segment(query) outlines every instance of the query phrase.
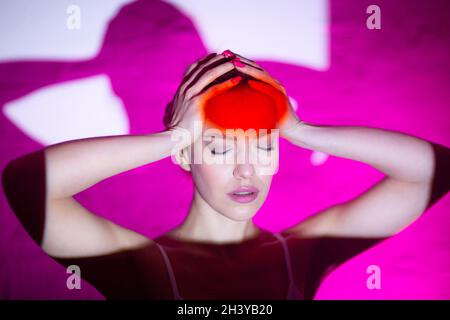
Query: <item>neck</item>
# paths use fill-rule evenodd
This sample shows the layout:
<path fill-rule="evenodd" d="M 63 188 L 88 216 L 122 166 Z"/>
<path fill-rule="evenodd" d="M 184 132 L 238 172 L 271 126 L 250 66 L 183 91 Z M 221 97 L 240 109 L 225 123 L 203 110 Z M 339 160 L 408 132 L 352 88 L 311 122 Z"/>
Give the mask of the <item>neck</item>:
<path fill-rule="evenodd" d="M 235 221 L 223 215 L 211 208 L 195 190 L 194 198 L 187 216 L 183 223 L 178 227 L 170 232 L 175 237 L 183 240 L 208 242 L 215 243 L 241 242 L 250 238 L 257 236 L 260 232 L 260 228 L 255 225 L 251 219 L 243 221 Z"/>

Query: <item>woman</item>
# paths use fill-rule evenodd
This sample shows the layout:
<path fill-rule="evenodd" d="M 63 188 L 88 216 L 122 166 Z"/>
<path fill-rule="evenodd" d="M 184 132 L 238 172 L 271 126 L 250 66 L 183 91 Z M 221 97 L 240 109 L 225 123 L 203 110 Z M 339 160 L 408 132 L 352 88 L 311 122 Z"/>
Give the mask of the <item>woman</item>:
<path fill-rule="evenodd" d="M 433 203 L 449 190 L 448 162 L 448 149 L 408 135 L 372 128 L 319 126 L 301 121 L 292 110 L 283 87 L 256 63 L 227 50 L 221 54 L 210 54 L 189 67 L 173 101 L 168 106 L 164 119 L 167 130 L 148 135 L 103 137 L 70 141 L 54 145 L 12 161 L 3 172 L 3 185 L 11 206 L 29 233 L 45 252 L 64 266 L 77 265 L 81 270 L 81 277 L 91 283 L 107 298 L 190 299 L 312 299 L 326 272 L 384 239 L 397 233 L 415 220 Z M 237 118 L 243 126 L 265 128 L 276 122 L 281 136 L 297 146 L 367 163 L 385 174 L 385 178 L 365 193 L 350 201 L 332 206 L 282 232 L 273 234 L 256 226 L 251 219 L 263 204 L 268 192 L 278 157 L 277 135 L 271 133 L 253 136 L 238 146 L 236 134 L 229 136 L 222 130 Z M 167 234 L 151 239 L 97 216 L 80 205 L 72 196 L 108 177 L 161 159 L 174 154 L 181 168 L 191 173 L 195 187 L 193 199 L 186 220 Z M 235 92 L 235 97 L 250 95 L 267 106 L 276 101 L 276 121 L 269 116 L 254 123 L 254 117 L 235 117 L 227 120 L 211 106 L 223 104 L 223 96 Z M 271 171 L 267 171 L 267 162 L 237 161 L 240 156 L 255 154 L 269 161 Z M 194 160 L 196 147 L 212 162 Z M 238 85 L 248 91 L 233 92 Z M 212 135 L 208 135 L 214 127 L 222 129 Z"/>

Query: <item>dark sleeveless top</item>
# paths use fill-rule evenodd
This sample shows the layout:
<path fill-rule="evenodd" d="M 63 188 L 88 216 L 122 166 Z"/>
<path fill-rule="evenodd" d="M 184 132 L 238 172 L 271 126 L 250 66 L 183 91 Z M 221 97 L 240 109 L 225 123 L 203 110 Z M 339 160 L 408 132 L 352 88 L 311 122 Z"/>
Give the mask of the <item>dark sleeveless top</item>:
<path fill-rule="evenodd" d="M 305 299 L 312 299 L 324 276 L 338 265 L 379 242 L 383 238 L 301 238 L 291 235 L 275 234 L 262 230 L 258 236 L 239 243 L 216 244 L 191 241 L 180 241 L 168 236 L 161 236 L 154 239 L 154 243 L 138 248 L 100 256 L 79 258 L 53 258 L 63 266 L 78 265 L 81 270 L 81 277 L 93 285 L 108 299 L 185 299 L 192 300 L 203 299 L 207 300 L 228 299 L 246 300 L 250 299 L 277 300 L 290 299 L 294 300 Z"/>
<path fill-rule="evenodd" d="M 294 280 L 289 250 L 288 246 L 284 237 L 279 233 L 272 234 L 281 244 L 283 248 L 284 256 L 286 265 L 286 269 L 289 281 L 288 290 L 286 298 L 288 300 L 298 300 L 303 299 L 303 295 L 297 287 Z M 159 245 L 156 241 L 155 243 L 160 250 L 165 263 L 171 286 L 173 292 L 173 296 L 175 300 L 183 300 L 180 294 L 177 283 L 174 271 L 171 263 L 167 253 L 163 245 Z"/>

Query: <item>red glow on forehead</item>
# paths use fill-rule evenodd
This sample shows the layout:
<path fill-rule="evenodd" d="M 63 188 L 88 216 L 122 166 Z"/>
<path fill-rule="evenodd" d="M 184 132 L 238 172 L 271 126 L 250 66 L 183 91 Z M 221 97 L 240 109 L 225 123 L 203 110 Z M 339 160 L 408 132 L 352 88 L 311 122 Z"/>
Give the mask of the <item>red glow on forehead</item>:
<path fill-rule="evenodd" d="M 216 95 L 210 96 L 203 101 L 203 115 L 207 126 L 215 127 L 223 131 L 227 129 L 240 129 L 244 130 L 253 129 L 258 133 L 260 129 L 266 129 L 268 133 L 279 125 L 287 110 L 287 104 L 286 97 L 277 90 L 269 85 L 253 81 L 251 86 L 247 81 L 241 81 L 239 84 L 223 92 L 219 91 Z"/>

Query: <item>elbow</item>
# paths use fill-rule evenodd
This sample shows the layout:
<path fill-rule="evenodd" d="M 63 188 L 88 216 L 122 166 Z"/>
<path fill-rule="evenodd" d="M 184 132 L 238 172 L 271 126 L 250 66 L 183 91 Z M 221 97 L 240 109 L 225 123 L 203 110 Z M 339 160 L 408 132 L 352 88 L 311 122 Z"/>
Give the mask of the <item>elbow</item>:
<path fill-rule="evenodd" d="M 449 192 L 450 188 L 450 149 L 445 146 L 436 143 L 432 143 L 433 151 L 433 163 L 432 174 L 430 179 L 431 191 L 429 207 L 435 203 Z"/>
<path fill-rule="evenodd" d="M 2 186 L 7 197 L 10 202 L 21 202 L 29 200 L 29 197 L 33 198 L 32 194 L 45 194 L 46 186 L 46 173 L 44 153 L 41 149 L 38 151 L 21 156 L 8 162 L 2 172 Z"/>
<path fill-rule="evenodd" d="M 17 186 L 20 180 L 22 180 L 20 177 L 20 159 L 22 158 L 17 158 L 7 163 L 2 172 L 1 178 L 2 182 L 2 186 L 5 194 L 11 205 L 11 201 L 14 197 L 14 190 L 17 189 Z"/>
<path fill-rule="evenodd" d="M 4 192 L 12 210 L 31 237 L 39 244 L 42 240 L 43 224 L 45 220 L 46 192 L 45 167 L 44 152 L 38 151 L 20 157 L 9 162 L 2 171 L 2 184 Z"/>

